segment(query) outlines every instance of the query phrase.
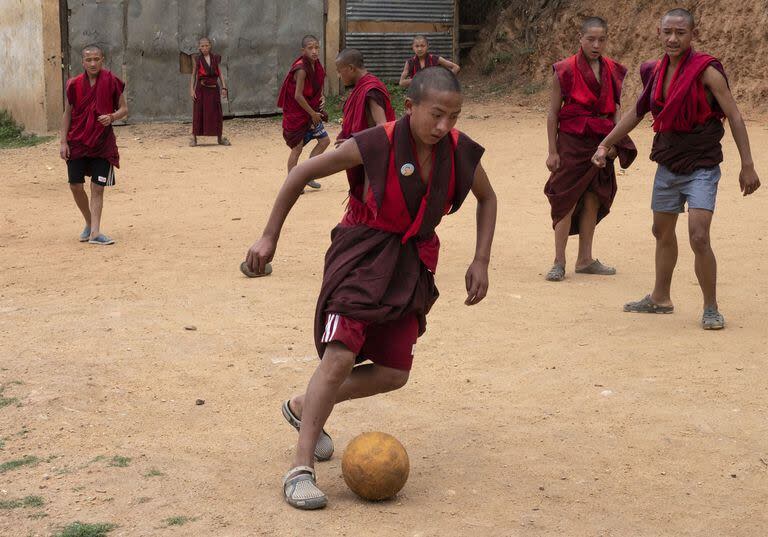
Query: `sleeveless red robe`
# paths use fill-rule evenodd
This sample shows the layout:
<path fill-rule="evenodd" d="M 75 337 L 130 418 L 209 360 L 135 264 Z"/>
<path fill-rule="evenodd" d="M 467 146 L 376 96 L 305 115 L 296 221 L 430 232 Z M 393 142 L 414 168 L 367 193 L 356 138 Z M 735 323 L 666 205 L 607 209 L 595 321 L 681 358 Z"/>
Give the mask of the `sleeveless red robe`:
<path fill-rule="evenodd" d="M 560 85 L 563 104 L 559 113 L 557 147 L 560 158 L 560 168 L 551 174 L 543 190 L 550 203 L 553 227 L 575 207 L 569 234 L 579 234 L 580 204 L 585 192 L 590 191 L 597 195 L 600 204 L 597 217 L 598 223 L 608 214 L 617 191 L 617 186 L 613 161 L 609 161 L 605 168 L 598 168 L 592 164 L 591 159 L 600 142 L 615 126 L 614 115 L 620 102 L 623 81 L 627 68 L 606 57 L 601 58 L 601 81 L 598 80 L 581 50 L 577 54 L 553 65 Z M 618 156 L 623 167 L 628 167 L 637 155 L 636 147 L 628 137 L 617 144 Z"/>
<path fill-rule="evenodd" d="M 288 146 L 293 148 L 302 143 L 305 135 L 312 126 L 312 121 L 310 116 L 299 104 L 295 97 L 296 82 L 295 75 L 298 70 L 305 70 L 306 76 L 303 91 L 303 95 L 312 109 L 321 113 L 321 103 L 325 78 L 325 71 L 319 60 L 313 63 L 302 55 L 294 61 L 282 84 L 278 98 L 277 106 L 283 110 L 283 136 Z M 323 120 L 327 120 L 327 115 L 324 115 Z"/>
<path fill-rule="evenodd" d="M 219 82 L 221 56 L 212 53 L 209 55 L 210 65 L 205 61 L 203 54 L 198 54 L 196 62 L 197 82 L 195 89 L 196 98 L 193 107 L 193 136 L 221 136 L 223 129 L 223 115 Z"/>
<path fill-rule="evenodd" d="M 432 54 L 428 53 L 425 58 L 425 64 L 422 68 L 418 57 L 415 55 L 408 60 L 408 74 L 409 78 L 413 78 L 418 72 L 429 67 L 438 66 L 439 64 L 439 56 Z"/>
<path fill-rule="evenodd" d="M 363 167 L 349 177 L 350 195 L 347 209 L 341 222 L 331 233 L 331 245 L 326 255 L 323 281 L 315 313 L 315 342 L 320 358 L 326 345 L 321 342 L 326 314 L 332 313 L 373 324 L 379 324 L 415 314 L 419 321 L 419 335 L 425 331 L 427 314 L 439 295 L 434 280 L 439 250 L 439 240 L 435 231 L 443 216 L 457 211 L 470 191 L 476 170 L 484 149 L 459 131 L 454 130 L 434 146 L 432 174 L 427 182 L 422 180 L 410 130 L 408 115 L 398 121 L 375 127 L 353 135 L 363 159 Z M 370 183 L 367 193 L 363 192 L 366 174 Z"/>
<path fill-rule="evenodd" d="M 384 109 L 387 121 L 393 121 L 396 119 L 394 110 L 392 107 L 389 93 L 385 85 L 376 77 L 372 73 L 367 73 L 357 82 L 344 104 L 343 109 L 342 129 L 336 140 L 345 140 L 349 138 L 354 134 L 362 131 L 372 126 L 368 124 L 367 105 L 367 100 L 370 92 L 377 91 L 381 93 L 385 98 Z"/>

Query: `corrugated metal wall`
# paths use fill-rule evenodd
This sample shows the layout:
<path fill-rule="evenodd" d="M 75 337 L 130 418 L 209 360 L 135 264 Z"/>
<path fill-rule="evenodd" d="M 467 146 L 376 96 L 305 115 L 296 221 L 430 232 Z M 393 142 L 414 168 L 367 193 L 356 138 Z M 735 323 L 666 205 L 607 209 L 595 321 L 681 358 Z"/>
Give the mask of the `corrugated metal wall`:
<path fill-rule="evenodd" d="M 347 20 L 409 21 L 436 22 L 452 25 L 454 20 L 454 0 L 449 0 L 347 0 L 346 7 Z"/>
<path fill-rule="evenodd" d="M 388 33 L 346 33 L 346 47 L 359 49 L 364 55 L 367 68 L 382 80 L 398 80 L 403 70 L 406 59 L 413 56 L 412 44 L 414 33 Z M 448 33 L 426 33 L 429 40 L 431 53 L 451 59 L 453 55 L 452 50 L 453 36 Z"/>
<path fill-rule="evenodd" d="M 455 0 L 347 0 L 345 11 L 346 27 L 344 33 L 346 47 L 359 49 L 364 55 L 367 68 L 383 80 L 393 81 L 398 80 L 406 60 L 413 55 L 412 40 L 415 34 L 424 34 L 429 40 L 431 53 L 453 60 L 455 52 Z M 406 32 L 402 31 L 404 24 L 420 29 Z M 432 32 L 420 28 L 432 28 Z M 364 29 L 357 32 L 351 28 Z M 437 27 L 444 31 L 433 31 Z"/>
<path fill-rule="evenodd" d="M 323 40 L 324 18 L 323 0 L 247 0 L 67 0 L 69 15 L 70 77 L 82 72 L 80 49 L 87 44 L 96 43 L 103 47 L 107 56 L 107 67 L 126 81 L 131 120 L 139 121 L 190 120 L 193 102 L 189 96 L 189 75 L 181 72 L 182 55 L 197 52 L 197 38 L 206 34 L 212 39 L 214 51 L 222 56 L 222 68 L 230 90 L 229 102 L 223 103 L 225 114 L 232 115 L 264 114 L 277 112 L 276 102 L 280 84 L 292 60 L 299 55 L 302 36 L 310 32 Z"/>

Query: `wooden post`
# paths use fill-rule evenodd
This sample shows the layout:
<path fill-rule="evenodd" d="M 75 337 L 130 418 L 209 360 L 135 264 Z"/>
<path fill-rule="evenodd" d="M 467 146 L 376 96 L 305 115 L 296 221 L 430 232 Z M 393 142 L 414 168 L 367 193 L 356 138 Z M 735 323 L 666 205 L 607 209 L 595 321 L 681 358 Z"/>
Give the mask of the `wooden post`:
<path fill-rule="evenodd" d="M 341 48 L 342 40 L 342 27 L 341 22 L 342 0 L 327 0 L 327 13 L 325 33 L 325 43 L 324 64 L 327 75 L 327 90 L 329 95 L 339 95 L 341 86 L 335 64 L 336 57 Z"/>

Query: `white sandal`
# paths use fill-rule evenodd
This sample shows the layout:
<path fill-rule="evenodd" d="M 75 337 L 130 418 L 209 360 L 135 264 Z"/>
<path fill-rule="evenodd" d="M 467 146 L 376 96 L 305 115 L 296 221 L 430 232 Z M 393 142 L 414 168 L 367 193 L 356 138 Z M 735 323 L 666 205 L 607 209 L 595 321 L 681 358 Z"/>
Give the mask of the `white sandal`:
<path fill-rule="evenodd" d="M 315 470 L 308 466 L 298 466 L 291 469 L 284 477 L 283 482 L 284 497 L 287 503 L 298 509 L 307 510 L 319 509 L 325 507 L 327 503 L 327 496 L 316 486 L 316 477 Z"/>

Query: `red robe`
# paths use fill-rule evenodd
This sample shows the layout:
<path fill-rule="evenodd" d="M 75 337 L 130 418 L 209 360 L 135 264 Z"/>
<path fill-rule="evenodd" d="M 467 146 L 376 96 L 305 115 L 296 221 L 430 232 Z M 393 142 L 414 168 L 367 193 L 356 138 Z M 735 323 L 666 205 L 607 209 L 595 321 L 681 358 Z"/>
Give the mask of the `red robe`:
<path fill-rule="evenodd" d="M 326 344 L 321 342 L 326 314 L 331 313 L 374 324 L 383 323 L 415 314 L 419 320 L 419 335 L 426 329 L 426 316 L 439 294 L 434 282 L 439 250 L 439 239 L 434 231 L 444 215 L 458 211 L 470 191 L 476 170 L 484 149 L 459 131 L 454 130 L 434 146 L 431 176 L 426 182 L 422 180 L 410 127 L 408 115 L 398 121 L 375 127 L 354 135 L 364 163 L 357 173 L 349 177 L 350 195 L 346 212 L 341 222 L 332 232 L 332 243 L 326 255 L 323 282 L 315 313 L 315 340 L 318 353 L 321 358 Z M 367 175 L 369 188 L 363 192 Z"/>
<path fill-rule="evenodd" d="M 296 81 L 295 76 L 297 71 L 304 70 L 306 75 L 303 91 L 303 95 L 312 109 L 323 114 L 323 119 L 327 121 L 327 115 L 322 112 L 321 103 L 325 78 L 325 71 L 319 60 L 313 63 L 302 55 L 294 61 L 282 84 L 278 98 L 277 106 L 283 110 L 283 136 L 288 146 L 292 148 L 303 143 L 304 136 L 312 126 L 311 116 L 303 109 L 295 98 Z"/>
<path fill-rule="evenodd" d="M 599 83 L 584 54 L 580 51 L 575 55 L 555 64 L 554 69 L 560 85 L 563 103 L 559 113 L 557 147 L 560 158 L 560 168 L 552 173 L 543 190 L 550 201 L 553 227 L 576 205 L 571 221 L 570 234 L 578 234 L 582 198 L 586 192 L 591 191 L 597 196 L 600 204 L 597 218 L 598 222 L 608 214 L 617 191 L 613 160 L 604 168 L 598 168 L 592 164 L 591 159 L 600 142 L 615 126 L 614 115 L 620 102 L 623 81 L 627 68 L 606 57 L 601 58 L 601 79 Z M 616 145 L 623 168 L 629 166 L 637 154 L 634 144 L 628 137 Z"/>
<path fill-rule="evenodd" d="M 84 157 L 102 158 L 107 160 L 115 167 L 119 167 L 119 154 L 112 125 L 105 127 L 97 121 L 98 116 L 113 113 L 119 108 L 120 97 L 124 90 L 125 84 L 108 70 L 102 69 L 97 76 L 95 84 L 91 87 L 87 73 L 69 79 L 66 86 L 67 99 L 72 108 L 70 126 L 66 137 L 70 148 L 70 159 L 74 160 Z"/>
<path fill-rule="evenodd" d="M 199 54 L 196 61 L 197 77 L 197 83 L 195 89 L 196 98 L 193 107 L 193 136 L 221 136 L 223 128 L 223 116 L 219 83 L 221 56 L 212 53 L 209 55 L 210 65 L 205 61 L 203 54 Z"/>
<path fill-rule="evenodd" d="M 669 86 L 666 101 L 663 97 L 663 83 L 669 64 L 669 58 L 666 54 L 662 59 L 645 62 L 640 68 L 644 89 L 636 104 L 636 111 L 639 118 L 651 111 L 654 119 L 653 128 L 655 133 L 651 155 L 651 159 L 679 174 L 691 174 L 695 169 L 715 167 L 723 160 L 721 142 L 724 132 L 722 123 L 724 115 L 716 102 L 710 105 L 706 90 L 701 80 L 702 73 L 711 65 L 727 78 L 722 64 L 712 56 L 689 49 L 684 55 L 677 67 Z"/>
<path fill-rule="evenodd" d="M 384 108 L 387 121 L 395 121 L 395 115 L 387 88 L 380 80 L 371 73 L 368 73 L 358 80 L 344 104 L 343 111 L 342 130 L 336 139 L 345 140 L 355 134 L 373 126 L 369 124 L 367 102 L 372 98 Z M 383 100 L 375 96 L 376 92 Z"/>
<path fill-rule="evenodd" d="M 408 65 L 408 77 L 412 78 L 421 70 L 431 67 L 439 65 L 439 56 L 428 53 L 425 58 L 424 67 L 422 67 L 419 58 L 415 55 L 407 61 Z"/>

